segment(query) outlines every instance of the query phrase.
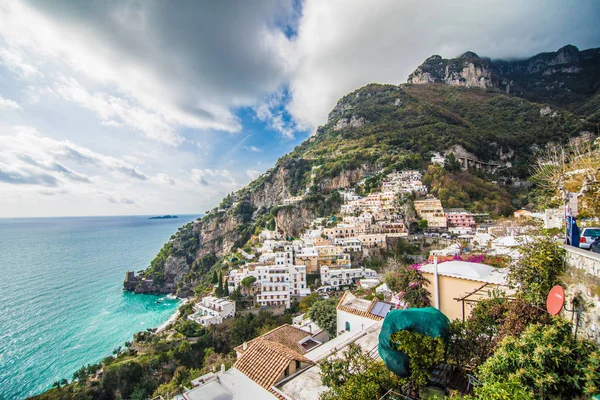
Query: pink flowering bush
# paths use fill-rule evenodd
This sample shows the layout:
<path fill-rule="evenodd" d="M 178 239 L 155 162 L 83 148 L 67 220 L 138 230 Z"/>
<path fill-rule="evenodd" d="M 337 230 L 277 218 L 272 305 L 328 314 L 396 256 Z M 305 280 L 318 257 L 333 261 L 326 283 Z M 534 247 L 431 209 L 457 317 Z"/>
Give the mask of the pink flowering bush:
<path fill-rule="evenodd" d="M 413 264 L 413 265 L 402 267 L 399 270 L 386 274 L 385 281 L 390 289 L 395 292 L 398 292 L 397 299 L 400 306 L 406 308 L 417 308 L 428 307 L 431 303 L 429 298 L 429 294 L 425 286 L 429 283 L 420 270 L 421 264 Z"/>

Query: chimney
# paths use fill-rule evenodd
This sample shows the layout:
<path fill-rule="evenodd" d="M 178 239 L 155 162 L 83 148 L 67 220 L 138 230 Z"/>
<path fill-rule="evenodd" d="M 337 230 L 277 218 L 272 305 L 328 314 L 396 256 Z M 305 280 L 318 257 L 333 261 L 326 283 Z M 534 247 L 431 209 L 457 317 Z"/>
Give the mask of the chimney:
<path fill-rule="evenodd" d="M 221 374 L 225 373 L 225 365 L 223 362 L 221 365 Z"/>
<path fill-rule="evenodd" d="M 244 342 L 242 346 L 242 348 L 244 351 L 247 350 L 248 345 L 247 342 Z"/>

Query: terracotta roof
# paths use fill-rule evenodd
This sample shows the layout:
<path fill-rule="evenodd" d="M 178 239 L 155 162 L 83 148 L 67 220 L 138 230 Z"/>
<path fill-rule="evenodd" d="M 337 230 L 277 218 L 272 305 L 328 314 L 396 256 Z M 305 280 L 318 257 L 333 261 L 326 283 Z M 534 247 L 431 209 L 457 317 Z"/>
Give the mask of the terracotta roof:
<path fill-rule="evenodd" d="M 376 321 L 380 321 L 384 319 L 383 317 L 377 315 L 371 314 L 371 311 L 375 305 L 378 301 L 378 299 L 374 298 L 366 310 L 360 310 L 350 306 L 344 304 L 350 296 L 355 297 L 348 291 L 346 291 L 338 303 L 336 309 L 342 311 L 363 317 L 371 319 Z"/>
<path fill-rule="evenodd" d="M 292 361 L 298 361 L 314 366 L 313 362 L 282 344 L 264 339 L 256 338 L 249 346 L 246 351 L 236 362 L 233 366 L 244 374 L 258 384 L 280 397 L 271 387 L 275 384 L 284 373 L 286 369 Z"/>
<path fill-rule="evenodd" d="M 302 355 L 308 351 L 297 342 L 311 335 L 307 332 L 301 329 L 288 324 L 284 324 L 270 331 L 263 335 L 248 342 L 247 344 L 249 348 L 251 344 L 260 339 L 267 340 L 281 344 L 290 349 L 293 350 Z M 243 345 L 239 345 L 234 350 L 244 355 Z"/>

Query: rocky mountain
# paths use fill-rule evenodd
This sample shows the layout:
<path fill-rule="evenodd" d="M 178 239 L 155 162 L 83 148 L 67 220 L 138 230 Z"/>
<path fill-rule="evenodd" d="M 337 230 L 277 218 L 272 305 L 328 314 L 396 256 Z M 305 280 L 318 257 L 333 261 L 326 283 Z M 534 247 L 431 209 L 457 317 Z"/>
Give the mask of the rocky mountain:
<path fill-rule="evenodd" d="M 189 295 L 198 285 L 207 285 L 213 270 L 226 269 L 235 258 L 232 253 L 247 246 L 261 229 L 277 229 L 287 236 L 297 236 L 314 217 L 330 215 L 340 208 L 341 198 L 337 189 L 350 187 L 364 181 L 358 190 L 366 193 L 377 186 L 383 176 L 392 171 L 406 169 L 427 169 L 432 154 L 449 152 L 497 166 L 493 175 L 478 171 L 427 175 L 427 183 L 441 197 L 457 194 L 452 200 L 452 206 L 460 206 L 497 215 L 511 213 L 517 195 L 523 196 L 524 180 L 529 176 L 532 157 L 549 142 L 562 143 L 580 135 L 596 131 L 599 121 L 600 49 L 580 51 L 573 46 L 567 46 L 554 53 L 544 53 L 526 60 L 510 61 L 491 61 L 468 51 L 459 58 L 447 60 L 437 56 L 430 57 L 410 75 L 407 85 L 369 84 L 341 98 L 329 115 L 326 123 L 318 128 L 315 134 L 278 161 L 276 165 L 244 188 L 226 198 L 203 218 L 182 227 L 161 250 L 148 268 L 136 276 L 129 274 L 123 288 L 137 292 L 176 292 Z M 283 200 L 299 195 L 303 196 L 301 201 L 285 205 Z M 408 207 L 405 213 L 408 225 L 414 217 Z"/>
<path fill-rule="evenodd" d="M 583 51 L 572 45 L 567 45 L 555 52 L 541 53 L 528 59 L 508 61 L 483 58 L 472 52 L 467 52 L 455 59 L 444 59 L 437 55 L 430 57 L 409 76 L 407 82 L 415 84 L 430 83 L 444 83 L 457 86 L 499 89 L 511 94 L 536 102 L 547 103 L 580 112 L 597 92 L 600 87 L 600 49 L 591 49 Z"/>

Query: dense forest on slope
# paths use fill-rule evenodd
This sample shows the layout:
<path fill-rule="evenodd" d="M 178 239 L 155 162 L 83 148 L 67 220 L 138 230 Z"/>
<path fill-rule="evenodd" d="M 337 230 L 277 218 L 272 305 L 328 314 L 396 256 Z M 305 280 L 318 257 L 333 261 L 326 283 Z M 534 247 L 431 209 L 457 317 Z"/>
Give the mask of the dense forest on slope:
<path fill-rule="evenodd" d="M 523 61 L 492 63 L 470 52 L 452 61 L 431 56 L 408 80 L 419 83 L 398 85 L 369 84 L 343 97 L 331 112 L 325 125 L 318 128 L 314 134 L 290 153 L 280 158 L 274 167 L 236 193 L 227 196 L 220 205 L 203 218 L 181 228 L 164 247 L 142 276 L 154 279 L 151 283 L 131 282 L 124 287 L 137 292 L 177 292 L 181 294 L 199 293 L 210 288 L 210 278 L 214 271 L 237 265 L 241 258 L 236 252 L 239 247 L 251 251 L 250 245 L 261 229 L 278 229 L 287 236 L 297 236 L 315 216 L 330 216 L 340 207 L 341 199 L 336 189 L 350 187 L 365 178 L 365 184 L 357 190 L 364 194 L 375 189 L 382 176 L 394 170 L 419 169 L 426 171 L 425 180 L 431 192 L 440 197 L 447 207 L 459 206 L 496 216 L 505 215 L 529 202 L 527 186 L 533 159 L 549 143 L 565 143 L 585 132 L 595 132 L 600 121 L 597 69 L 600 64 L 600 53 L 596 50 L 581 52 L 568 46 L 555 53 L 545 53 Z M 470 157 L 499 166 L 494 174 L 477 171 L 447 171 L 428 168 L 433 153 L 460 152 Z M 431 62 L 452 65 L 453 76 L 432 79 L 424 67 Z M 284 206 L 283 200 L 295 195 L 304 195 L 302 201 Z M 506 90 L 506 82 L 529 90 Z M 512 78 L 508 82 L 498 71 Z M 517 94 L 540 102 L 531 102 Z"/>

